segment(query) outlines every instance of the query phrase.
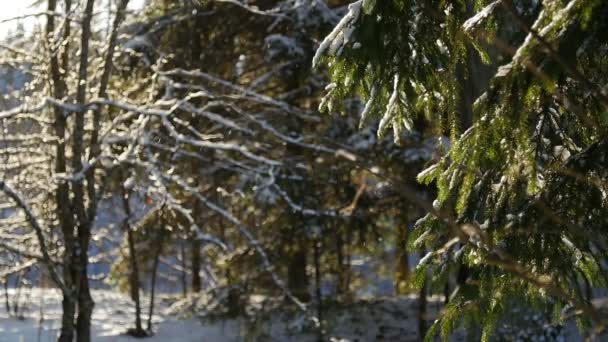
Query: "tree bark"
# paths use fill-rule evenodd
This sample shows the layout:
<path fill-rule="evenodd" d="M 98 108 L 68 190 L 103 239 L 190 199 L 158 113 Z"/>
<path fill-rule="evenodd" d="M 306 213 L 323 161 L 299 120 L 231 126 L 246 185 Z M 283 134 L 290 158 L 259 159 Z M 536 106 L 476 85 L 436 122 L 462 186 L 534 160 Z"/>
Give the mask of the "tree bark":
<path fill-rule="evenodd" d="M 75 255 L 75 244 L 74 223 L 70 206 L 69 187 L 68 183 L 62 182 L 58 185 L 55 195 L 57 215 L 61 229 L 64 242 L 63 265 L 63 281 L 66 287 L 63 291 L 61 328 L 58 342 L 72 342 L 75 334 L 75 297 L 67 290 L 75 290 L 76 274 L 74 267 Z M 49 62 L 52 87 L 51 92 L 53 97 L 59 99 L 65 98 L 67 87 L 61 69 L 66 70 L 69 65 L 69 52 L 70 22 L 68 18 L 62 36 L 65 43 L 64 49 L 61 55 L 61 62 L 56 51 L 50 51 Z M 64 110 L 58 107 L 54 107 L 54 132 L 58 141 L 55 149 L 55 173 L 66 173 L 66 154 L 65 135 L 67 122 Z M 47 40 L 50 46 L 56 46 L 53 38 L 55 34 L 55 15 L 57 4 L 57 0 L 48 0 L 47 7 L 48 13 L 46 27 Z M 67 14 L 71 9 L 71 0 L 65 0 L 65 8 Z"/>
<path fill-rule="evenodd" d="M 191 250 L 192 256 L 191 260 L 192 282 L 192 293 L 200 293 L 202 283 L 200 274 L 201 268 L 201 241 L 195 237 L 192 239 Z"/>
<path fill-rule="evenodd" d="M 137 254 L 135 246 L 135 240 L 134 233 L 130 224 L 131 212 L 129 200 L 129 191 L 123 187 L 123 204 L 125 213 L 124 228 L 127 235 L 127 239 L 131 272 L 129 277 L 130 283 L 131 296 L 135 303 L 135 328 L 129 331 L 130 334 L 136 337 L 140 337 L 147 336 L 142 326 L 141 315 L 141 303 L 139 294 L 140 288 L 139 269 L 137 259 Z"/>
<path fill-rule="evenodd" d="M 182 291 L 183 297 L 187 297 L 188 292 L 186 266 L 187 268 L 186 257 L 185 244 L 182 240 L 179 245 L 180 245 L 181 263 L 182 268 L 181 273 Z"/>
<path fill-rule="evenodd" d="M 7 277 L 4 281 L 5 299 L 5 306 L 7 314 L 10 316 L 11 308 L 8 290 L 8 284 L 9 278 Z"/>
<path fill-rule="evenodd" d="M 408 231 L 407 220 L 403 220 L 397 228 L 397 239 L 396 243 L 397 261 L 397 268 L 395 276 L 395 290 L 398 295 L 402 295 L 407 293 L 408 288 L 407 284 L 410 276 L 409 260 L 409 254 L 407 250 Z M 407 210 L 406 208 L 401 210 Z"/>
<path fill-rule="evenodd" d="M 152 332 L 152 319 L 154 311 L 155 297 L 155 293 L 157 274 L 160 257 L 162 253 L 163 245 L 165 234 L 165 223 L 164 219 L 161 213 L 161 225 L 160 230 L 156 244 L 156 249 L 153 262 L 152 269 L 150 296 L 149 311 L 147 324 L 147 328 L 148 332 Z"/>
<path fill-rule="evenodd" d="M 342 236 L 342 232 L 338 230 L 336 233 L 336 237 L 335 242 L 336 242 L 337 264 L 337 274 L 338 280 L 337 293 L 339 298 L 343 298 L 346 294 L 348 290 L 349 285 L 346 281 L 347 276 L 346 275 L 344 255 L 344 240 Z"/>
<path fill-rule="evenodd" d="M 100 154 L 99 138 L 101 117 L 101 108 L 97 107 L 92 112 L 92 128 L 89 149 L 89 155 L 87 156 L 90 166 L 86 174 L 87 186 L 87 191 L 89 199 L 88 216 L 94 218 L 96 214 L 99 195 L 95 186 L 95 180 L 96 164 L 91 161 Z M 114 54 L 116 47 L 118 38 L 119 28 L 125 16 L 129 0 L 120 0 L 111 29 L 110 36 L 108 40 L 108 47 L 104 59 L 103 69 L 99 84 L 98 95 L 99 98 L 105 98 L 108 96 L 107 91 L 108 86 L 113 69 L 114 58 Z"/>
<path fill-rule="evenodd" d="M 191 246 L 191 270 L 192 274 L 191 285 L 192 293 L 200 293 L 202 285 L 202 282 L 200 274 L 201 268 L 201 242 L 196 235 L 197 235 L 197 231 L 191 231 L 191 238 L 192 239 Z M 201 214 L 200 205 L 198 201 L 194 201 L 193 206 L 193 217 L 196 222 L 201 222 Z"/>
<path fill-rule="evenodd" d="M 94 302 L 91 296 L 88 278 L 88 273 L 86 269 L 88 265 L 88 253 L 83 252 L 83 256 L 81 260 L 81 267 L 82 267 L 78 300 L 78 315 L 76 324 L 77 332 L 77 342 L 91 342 L 91 319 L 94 307 Z"/>
<path fill-rule="evenodd" d="M 57 342 L 73 342 L 74 338 L 74 333 L 75 329 L 74 320 L 76 309 L 76 303 L 72 297 L 64 295 L 62 301 L 62 314 L 61 329 L 59 337 Z"/>
<path fill-rule="evenodd" d="M 303 243 L 299 241 L 295 241 L 293 247 L 296 251 L 290 251 L 288 270 L 288 289 L 300 300 L 305 302 L 310 301 L 309 286 L 309 278 L 306 271 L 307 263 L 307 254 L 305 249 L 302 245 Z"/>
<path fill-rule="evenodd" d="M 77 259 L 77 265 L 79 281 L 78 290 L 78 314 L 76 326 L 77 330 L 76 337 L 78 342 L 91 342 L 91 318 L 94 306 L 90 292 L 88 274 L 88 251 L 93 218 L 88 216 L 86 212 L 83 180 L 78 179 L 72 182 L 72 190 L 73 196 L 72 207 L 77 219 L 77 233 L 79 246 L 76 250 L 78 254 Z M 92 36 L 91 27 L 94 5 L 94 0 L 87 0 L 83 14 L 80 53 L 79 72 L 76 99 L 77 104 L 85 104 L 86 98 L 89 60 L 89 42 Z M 72 134 L 73 141 L 72 150 L 72 167 L 75 173 L 83 170 L 84 130 L 85 112 L 76 112 Z"/>
<path fill-rule="evenodd" d="M 324 336 L 323 309 L 323 301 L 321 287 L 321 268 L 320 264 L 321 250 L 321 242 L 317 239 L 314 243 L 314 249 L 313 247 L 314 254 L 315 284 L 315 294 L 317 301 L 317 316 L 319 323 L 317 341 L 324 341 Z"/>

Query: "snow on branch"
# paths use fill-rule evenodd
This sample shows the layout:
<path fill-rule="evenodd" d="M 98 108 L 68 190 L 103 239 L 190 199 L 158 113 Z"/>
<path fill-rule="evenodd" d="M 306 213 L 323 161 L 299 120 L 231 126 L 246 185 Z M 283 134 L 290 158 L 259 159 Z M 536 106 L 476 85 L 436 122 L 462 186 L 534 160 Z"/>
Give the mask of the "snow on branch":
<path fill-rule="evenodd" d="M 187 77 L 204 79 L 205 80 L 225 87 L 238 93 L 246 95 L 251 99 L 258 102 L 273 105 L 283 110 L 288 113 L 310 121 L 316 122 L 320 121 L 318 117 L 309 115 L 301 110 L 292 106 L 285 102 L 277 100 L 271 97 L 253 91 L 234 84 L 206 73 L 199 71 L 190 71 L 182 69 L 175 69 L 163 72 L 159 72 L 160 75 L 165 76 Z"/>
<path fill-rule="evenodd" d="M 22 263 L 9 268 L 4 270 L 0 273 L 0 279 L 5 279 L 10 276 L 24 271 L 29 269 L 34 266 L 37 262 L 37 260 L 29 260 Z"/>
<path fill-rule="evenodd" d="M 7 23 L 13 21 L 18 21 L 34 17 L 48 16 L 52 16 L 67 19 L 69 19 L 74 22 L 80 23 L 82 21 L 78 18 L 73 16 L 67 15 L 65 13 L 46 11 L 42 11 L 40 12 L 34 13 L 16 16 L 9 18 L 1 20 L 0 19 L 0 24 L 2 24 Z"/>
<path fill-rule="evenodd" d="M 185 101 L 180 107 L 186 111 L 202 116 L 212 121 L 220 123 L 226 127 L 230 128 L 252 135 L 255 133 L 251 130 L 241 126 L 235 122 L 220 115 L 207 110 L 205 109 L 218 104 L 217 102 L 213 101 L 207 104 L 201 109 L 197 108 L 189 102 Z"/>
<path fill-rule="evenodd" d="M 503 0 L 496 0 L 490 4 L 485 7 L 472 17 L 465 21 L 463 25 L 464 31 L 470 34 L 473 31 L 488 17 L 492 15 L 498 5 L 500 5 Z"/>
<path fill-rule="evenodd" d="M 281 162 L 257 155 L 251 152 L 244 146 L 240 146 L 236 144 L 228 142 L 215 142 L 191 139 L 178 132 L 165 115 L 161 119 L 162 124 L 176 141 L 188 144 L 196 147 L 209 148 L 237 152 L 253 160 L 266 164 L 274 166 L 279 166 L 283 164 Z"/>
<path fill-rule="evenodd" d="M 291 18 L 279 12 L 278 9 L 268 10 L 260 10 L 257 6 L 253 5 L 249 5 L 237 0 L 213 0 L 214 2 L 221 3 L 226 3 L 235 5 L 248 11 L 254 14 L 274 17 L 287 20 L 291 20 Z"/>
<path fill-rule="evenodd" d="M 22 113 L 35 113 L 41 111 L 45 108 L 47 107 L 47 105 L 46 101 L 41 104 L 33 107 L 31 108 L 25 104 L 5 111 L 0 111 L 0 119 L 7 119 Z"/>
<path fill-rule="evenodd" d="M 318 48 L 313 58 L 312 63 L 313 67 L 319 66 L 318 65 L 322 56 L 326 54 L 333 56 L 339 56 L 345 44 L 349 42 L 355 29 L 356 23 L 360 15 L 364 0 L 358 0 L 348 6 L 348 11 L 347 13 L 334 28 L 330 34 L 324 39 Z"/>
<path fill-rule="evenodd" d="M 270 133 L 274 136 L 287 143 L 320 152 L 323 152 L 333 154 L 337 154 L 337 151 L 321 145 L 304 143 L 302 138 L 293 138 L 286 135 L 282 133 L 266 121 L 258 118 L 251 114 L 247 113 L 232 105 L 228 103 L 224 103 L 224 105 L 229 107 L 254 122 L 266 131 Z"/>
<path fill-rule="evenodd" d="M 337 210 L 318 210 L 306 208 L 301 205 L 297 204 L 287 193 L 276 184 L 274 184 L 270 187 L 282 197 L 292 210 L 300 213 L 305 216 L 315 216 L 338 217 L 351 217 L 352 215 L 348 214 L 344 214 Z"/>

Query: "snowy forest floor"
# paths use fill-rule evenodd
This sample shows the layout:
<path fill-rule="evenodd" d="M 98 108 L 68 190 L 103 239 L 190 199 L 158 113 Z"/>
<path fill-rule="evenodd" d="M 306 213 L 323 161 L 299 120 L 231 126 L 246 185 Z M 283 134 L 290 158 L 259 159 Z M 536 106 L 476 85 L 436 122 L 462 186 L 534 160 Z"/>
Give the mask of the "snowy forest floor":
<path fill-rule="evenodd" d="M 263 309 L 248 318 L 230 319 L 215 315 L 219 307 L 209 310 L 200 304 L 200 299 L 192 298 L 176 301 L 167 297 L 158 299 L 156 314 L 153 318 L 154 336 L 146 339 L 136 339 L 125 334 L 128 329 L 134 326 L 134 305 L 128 296 L 107 290 L 94 290 L 92 294 L 96 304 L 93 317 L 93 342 L 131 342 L 135 341 L 158 342 L 164 341 L 195 342 L 286 341 L 313 342 L 318 340 L 317 332 L 303 314 L 284 306 L 279 306 L 269 310 Z M 335 304 L 325 309 L 324 316 L 327 327 L 325 341 L 419 341 L 418 324 L 418 299 L 413 296 L 403 297 L 390 297 L 359 301 L 349 304 Z M 8 290 L 12 308 L 18 302 L 18 315 L 8 315 L 6 309 L 0 309 L 0 342 L 55 342 L 60 327 L 61 309 L 59 292 L 51 289 L 22 289 L 19 295 L 13 290 Z M 504 341 L 582 341 L 572 323 L 556 330 L 537 314 L 514 311 L 512 316 L 518 319 L 500 323 L 497 332 Z M 440 298 L 429 298 L 427 306 L 427 324 L 431 323 L 441 306 Z M 461 328 L 449 339 L 453 341 L 464 341 L 466 333 Z M 148 298 L 143 298 L 143 312 L 147 313 Z M 146 314 L 141 316 L 145 324 L 147 318 Z"/>
<path fill-rule="evenodd" d="M 128 296 L 107 290 L 94 290 L 92 294 L 96 304 L 93 317 L 93 342 L 118 342 L 137 341 L 158 342 L 163 341 L 198 342 L 202 341 L 211 342 L 261 340 L 270 341 L 316 341 L 318 336 L 305 317 L 296 311 L 279 309 L 261 314 L 256 323 L 248 319 L 210 319 L 184 308 L 184 303 L 194 303 L 188 299 L 176 302 L 171 308 L 168 304 L 170 300 L 158 300 L 156 313 L 153 317 L 155 336 L 141 340 L 125 335 L 126 330 L 133 327 L 134 315 L 134 305 Z M 417 320 L 417 300 L 413 297 L 402 297 L 355 304 L 327 310 L 326 317 L 333 327 L 328 332 L 328 336 L 335 336 L 332 341 L 418 341 Z M 19 295 L 14 290 L 8 289 L 12 307 L 17 301 L 19 308 L 17 317 L 8 315 L 6 309 L 0 310 L 0 342 L 55 342 L 60 327 L 61 309 L 59 292 L 51 289 L 22 289 Z M 143 299 L 143 311 L 147 312 L 148 298 Z M 142 320 L 146 320 L 148 315 L 143 315 Z"/>
<path fill-rule="evenodd" d="M 153 337 L 141 340 L 125 335 L 127 329 L 133 327 L 134 315 L 134 305 L 128 296 L 105 290 L 94 290 L 92 294 L 96 304 L 93 316 L 93 342 L 112 342 L 141 341 L 152 342 L 171 341 L 190 342 L 211 341 L 224 341 L 234 339 L 228 330 L 222 331 L 221 325 L 215 325 L 203 327 L 198 319 L 179 319 L 166 313 L 166 308 L 161 303 L 157 304 L 159 313 L 153 317 L 154 329 L 156 333 Z M 59 331 L 61 314 L 60 295 L 58 291 L 47 289 L 22 289 L 20 296 L 20 318 L 8 317 L 6 310 L 0 310 L 0 342 L 54 342 Z M 15 290 L 9 290 L 9 297 L 15 298 Z M 148 309 L 146 300 L 144 308 Z"/>

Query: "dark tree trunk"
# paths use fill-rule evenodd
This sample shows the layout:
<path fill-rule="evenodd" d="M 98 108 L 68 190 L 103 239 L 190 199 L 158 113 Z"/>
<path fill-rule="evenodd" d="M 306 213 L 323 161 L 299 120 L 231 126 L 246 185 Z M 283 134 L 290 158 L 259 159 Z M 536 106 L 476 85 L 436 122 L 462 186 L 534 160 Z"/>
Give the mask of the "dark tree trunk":
<path fill-rule="evenodd" d="M 347 264 L 346 271 L 345 281 L 347 285 L 348 283 L 348 292 L 349 296 L 352 294 L 350 290 L 350 287 L 352 275 L 351 267 L 352 263 L 352 256 L 351 247 L 353 238 L 353 234 L 352 230 L 348 229 L 346 233 L 346 248 L 345 252 L 346 256 L 346 266 Z"/>
<path fill-rule="evenodd" d="M 10 313 L 11 309 L 9 296 L 8 289 L 8 279 L 7 277 L 4 281 L 5 299 L 5 305 L 7 314 L 10 316 Z"/>
<path fill-rule="evenodd" d="M 187 279 L 187 274 L 186 269 L 187 271 L 186 255 L 185 244 L 182 240 L 180 243 L 181 265 L 182 268 L 181 273 L 181 277 L 182 287 L 183 297 L 187 297 L 188 292 Z"/>
<path fill-rule="evenodd" d="M 78 314 L 76 326 L 77 332 L 76 336 L 78 342 L 91 342 L 91 319 L 94 307 L 94 302 L 91 296 L 87 271 L 86 267 L 89 263 L 86 261 L 82 261 L 81 266 L 84 266 L 81 272 L 80 287 L 78 298 Z M 87 254 L 82 259 L 88 259 Z"/>
<path fill-rule="evenodd" d="M 344 255 L 344 241 L 342 237 L 342 234 L 339 230 L 336 235 L 335 243 L 336 241 L 337 264 L 338 268 L 337 269 L 338 282 L 337 291 L 338 297 L 344 297 L 348 291 L 348 285 L 349 285 L 346 281 L 346 275 Z"/>
<path fill-rule="evenodd" d="M 163 245 L 165 234 L 165 225 L 164 219 L 161 218 L 161 227 L 156 244 L 156 249 L 153 262 L 152 269 L 152 273 L 151 282 L 149 311 L 147 324 L 147 328 L 148 332 L 152 332 L 152 319 L 154 311 L 155 297 L 155 293 L 157 274 L 160 257 L 162 253 Z"/>
<path fill-rule="evenodd" d="M 58 342 L 73 342 L 75 335 L 76 326 L 75 324 L 77 299 L 74 294 L 64 292 L 62 302 L 62 322 Z M 67 289 L 73 289 L 77 282 L 76 281 L 77 270 L 75 268 L 74 262 L 76 259 L 74 243 L 74 237 L 65 238 L 70 233 L 64 231 L 64 240 L 66 244 L 64 255 L 63 279 Z"/>
<path fill-rule="evenodd" d="M 305 249 L 301 246 L 302 242 L 294 241 L 294 246 L 295 251 L 291 252 L 288 268 L 288 288 L 292 294 L 302 301 L 306 302 L 310 300 L 309 285 L 309 278 L 306 271 L 307 263 L 307 254 Z"/>
<path fill-rule="evenodd" d="M 399 295 L 407 294 L 408 288 L 408 283 L 410 275 L 409 260 L 409 254 L 407 248 L 408 233 L 407 220 L 403 220 L 401 224 L 397 228 L 397 238 L 396 242 L 397 260 L 397 269 L 395 275 L 395 292 Z"/>
<path fill-rule="evenodd" d="M 201 268 L 201 241 L 195 237 L 193 237 L 191 248 L 191 260 L 192 282 L 192 293 L 199 293 L 201 290 L 201 285 L 202 283 L 200 274 Z"/>
<path fill-rule="evenodd" d="M 127 238 L 131 271 L 130 278 L 129 276 L 130 284 L 131 296 L 135 303 L 135 328 L 128 333 L 137 337 L 145 336 L 147 335 L 143 329 L 141 319 L 141 305 L 139 293 L 140 289 L 139 271 L 137 259 L 137 252 L 135 246 L 135 240 L 134 233 L 131 227 L 130 222 L 131 214 L 128 191 L 123 186 L 123 203 L 126 217 L 124 223 L 124 228 L 127 234 Z"/>
<path fill-rule="evenodd" d="M 141 303 L 139 294 L 140 290 L 139 270 L 138 268 L 137 255 L 135 247 L 134 238 L 132 230 L 129 227 L 128 232 L 128 238 L 129 250 L 131 266 L 132 270 L 131 271 L 130 283 L 131 291 L 135 305 L 135 328 L 134 335 L 139 336 L 145 334 L 142 327 L 141 316 Z"/>
<path fill-rule="evenodd" d="M 321 250 L 321 242 L 317 240 L 314 244 L 314 255 L 315 283 L 315 294 L 317 302 L 317 317 L 319 321 L 318 334 L 317 341 L 324 341 L 324 336 L 323 309 L 323 301 L 321 287 L 321 268 L 320 264 Z"/>
<path fill-rule="evenodd" d="M 68 295 L 64 294 L 62 302 L 62 319 L 60 335 L 59 334 L 58 342 L 73 342 L 74 338 L 74 329 L 75 331 L 74 321 L 76 306 L 76 302 Z"/>
<path fill-rule="evenodd" d="M 73 217 L 69 206 L 70 200 L 68 183 L 62 182 L 58 185 L 55 195 L 57 215 L 61 229 L 64 242 L 63 263 L 63 281 L 67 290 L 73 290 L 76 283 L 76 273 L 74 267 L 76 246 Z M 61 99 L 65 97 L 67 87 L 62 75 L 61 69 L 67 70 L 69 66 L 69 50 L 70 22 L 67 18 L 62 36 L 66 43 L 61 54 L 52 53 L 49 57 L 50 75 L 52 82 L 52 93 L 54 98 Z M 58 140 L 56 145 L 55 172 L 60 173 L 65 173 L 67 169 L 65 135 L 67 122 L 64 110 L 58 107 L 54 107 L 54 132 Z M 76 300 L 71 293 L 63 291 L 61 328 L 58 342 L 73 342 L 75 334 L 75 328 Z M 46 31 L 47 37 L 54 37 L 55 31 L 55 18 L 53 14 L 47 15 Z M 48 0 L 47 7 L 48 13 L 55 13 L 57 6 L 57 0 Z M 71 0 L 64 0 L 66 14 L 71 10 Z"/>
<path fill-rule="evenodd" d="M 466 283 L 469 276 L 469 270 L 467 266 L 463 264 L 461 264 L 458 270 L 457 277 L 457 285 L 460 287 L 466 286 Z"/>
<path fill-rule="evenodd" d="M 235 316 L 242 312 L 242 306 L 240 300 L 241 296 L 237 288 L 231 286 L 228 290 L 228 296 L 227 300 L 228 314 L 230 316 Z M 221 217 L 218 217 L 217 221 L 220 231 L 220 237 L 222 241 L 226 241 L 227 234 L 225 225 Z M 235 283 L 236 281 L 233 276 L 233 272 L 231 272 L 231 267 L 225 267 L 225 275 L 226 281 L 229 286 Z"/>
<path fill-rule="evenodd" d="M 352 298 L 352 293 L 350 288 L 351 278 L 351 257 L 350 253 L 351 233 L 348 229 L 345 232 L 339 231 L 336 238 L 336 242 L 338 269 L 338 293 L 342 300 L 350 301 Z"/>
<path fill-rule="evenodd" d="M 201 250 L 202 244 L 197 235 L 198 231 L 191 231 L 191 271 L 192 275 L 191 284 L 191 288 L 193 293 L 200 293 L 202 286 L 202 282 L 200 273 L 201 271 Z M 201 208 L 199 202 L 196 200 L 194 200 L 193 207 L 193 217 L 196 222 L 201 222 Z"/>
<path fill-rule="evenodd" d="M 76 337 L 78 342 L 91 342 L 91 319 L 94 303 L 90 294 L 88 275 L 88 250 L 91 233 L 90 228 L 94 217 L 88 217 L 85 206 L 85 197 L 83 179 L 76 179 L 72 184 L 73 199 L 71 203 L 73 212 L 77 220 L 77 251 L 76 266 L 77 272 L 75 278 L 78 278 L 78 314 L 76 326 L 77 330 Z M 82 32 L 80 38 L 80 56 L 76 97 L 76 102 L 83 105 L 86 101 L 89 58 L 89 43 L 92 35 L 91 27 L 94 5 L 94 0 L 87 0 L 83 13 L 82 24 Z M 78 172 L 84 169 L 83 161 L 85 126 L 85 112 L 74 112 L 74 125 L 72 131 L 72 169 Z M 66 205 L 64 202 L 59 205 Z"/>

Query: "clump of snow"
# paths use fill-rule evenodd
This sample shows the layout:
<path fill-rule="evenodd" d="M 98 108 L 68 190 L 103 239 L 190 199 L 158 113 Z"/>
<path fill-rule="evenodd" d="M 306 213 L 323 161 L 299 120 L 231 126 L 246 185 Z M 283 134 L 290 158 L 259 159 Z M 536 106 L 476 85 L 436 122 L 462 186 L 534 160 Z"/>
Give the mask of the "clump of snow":
<path fill-rule="evenodd" d="M 321 57 L 325 54 L 340 56 L 343 46 L 349 42 L 355 29 L 357 20 L 358 20 L 362 9 L 363 1 L 359 0 L 350 4 L 348 7 L 348 13 L 344 16 L 327 37 L 322 41 L 315 54 L 312 61 L 313 67 L 318 65 Z"/>
<path fill-rule="evenodd" d="M 273 34 L 265 37 L 265 44 L 267 49 L 267 53 L 266 58 L 269 62 L 275 60 L 277 56 L 283 56 L 291 58 L 304 58 L 305 54 L 304 49 L 300 47 L 297 41 L 293 38 L 289 37 L 279 34 Z"/>
<path fill-rule="evenodd" d="M 488 17 L 493 13 L 495 9 L 503 0 L 496 0 L 485 7 L 472 17 L 467 20 L 463 25 L 464 31 L 468 33 L 472 32 L 481 22 Z"/>

